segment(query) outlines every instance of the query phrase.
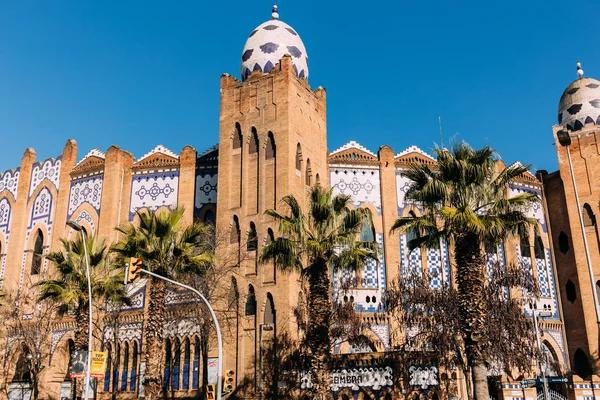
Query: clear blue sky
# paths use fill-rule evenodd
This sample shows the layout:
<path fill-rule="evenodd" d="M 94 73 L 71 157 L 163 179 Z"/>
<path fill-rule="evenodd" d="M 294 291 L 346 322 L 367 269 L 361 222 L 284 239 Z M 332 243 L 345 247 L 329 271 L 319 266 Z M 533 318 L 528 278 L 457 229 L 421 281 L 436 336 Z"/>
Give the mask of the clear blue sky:
<path fill-rule="evenodd" d="M 587 76 L 600 78 L 599 26 L 600 0 L 556 1 L 327 1 L 279 1 L 280 18 L 300 32 L 310 58 L 310 85 L 327 87 L 329 150 L 354 139 L 375 152 L 381 144 L 389 144 L 397 153 L 414 143 L 428 152 L 439 139 L 438 116 L 442 117 L 445 138 L 455 134 L 476 146 L 492 144 L 507 163 L 517 160 L 532 163 L 534 169 L 556 169 L 551 127 L 556 122 L 558 101 L 563 90 L 576 76 L 574 63 L 580 59 Z M 219 78 L 224 71 L 239 76 L 241 50 L 251 30 L 270 17 L 271 1 L 109 1 L 0 0 L 0 171 L 18 166 L 25 148 L 35 147 L 39 160 L 59 155 L 68 137 L 78 141 L 80 158 L 94 146 L 103 150 L 115 143 L 139 157 L 160 143 L 178 152 L 188 143 L 201 151 L 218 142 Z"/>

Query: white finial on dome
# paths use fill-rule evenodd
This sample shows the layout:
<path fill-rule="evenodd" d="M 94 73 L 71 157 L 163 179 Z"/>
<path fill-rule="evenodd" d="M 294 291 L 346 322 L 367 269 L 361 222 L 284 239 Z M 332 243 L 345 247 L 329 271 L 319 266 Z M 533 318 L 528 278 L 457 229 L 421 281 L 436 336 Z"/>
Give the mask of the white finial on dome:
<path fill-rule="evenodd" d="M 584 75 L 584 72 L 581 66 L 581 64 L 578 60 L 576 64 L 577 68 L 577 73 L 580 78 Z"/>
<path fill-rule="evenodd" d="M 277 20 L 279 17 L 277 4 L 273 4 L 272 13 L 272 18 L 273 20 Z"/>

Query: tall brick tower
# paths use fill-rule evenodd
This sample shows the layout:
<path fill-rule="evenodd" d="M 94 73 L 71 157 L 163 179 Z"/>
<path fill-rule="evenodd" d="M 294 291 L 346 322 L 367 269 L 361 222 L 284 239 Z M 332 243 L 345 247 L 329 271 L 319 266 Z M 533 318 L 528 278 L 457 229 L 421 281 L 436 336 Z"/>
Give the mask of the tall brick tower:
<path fill-rule="evenodd" d="M 293 194 L 303 205 L 306 201 L 309 186 L 317 181 L 328 186 L 328 175 L 326 129 L 326 93 L 322 87 L 312 90 L 307 81 L 308 71 L 306 51 L 298 33 L 281 20 L 274 5 L 272 19 L 260 25 L 250 34 L 242 54 L 241 81 L 225 73 L 221 78 L 220 135 L 219 139 L 218 188 L 216 229 L 220 235 L 226 233 L 230 246 L 216 255 L 220 259 L 230 259 L 233 253 L 240 263 L 233 271 L 230 283 L 239 295 L 239 322 L 237 328 L 225 336 L 225 369 L 236 371 L 236 383 L 242 391 L 242 385 L 250 391 L 272 390 L 277 384 L 277 376 L 268 376 L 266 364 L 272 362 L 273 357 L 265 357 L 266 348 L 276 342 L 278 337 L 296 332 L 295 321 L 292 310 L 298 303 L 299 284 L 297 274 L 280 274 L 274 265 L 258 265 L 257 258 L 261 247 L 279 233 L 269 217 L 264 216 L 264 210 L 280 207 L 279 201 L 284 195 Z"/>
<path fill-rule="evenodd" d="M 600 81 L 583 76 L 583 70 L 578 62 L 577 69 L 579 77 L 566 88 L 560 100 L 558 119 L 559 124 L 554 126 L 553 131 L 560 170 L 544 177 L 545 191 L 548 203 L 553 243 L 561 291 L 561 297 L 568 342 L 568 352 L 572 371 L 584 378 L 600 374 L 598 318 L 600 314 L 596 295 L 600 290 L 600 239 L 596 217 L 600 212 Z"/>

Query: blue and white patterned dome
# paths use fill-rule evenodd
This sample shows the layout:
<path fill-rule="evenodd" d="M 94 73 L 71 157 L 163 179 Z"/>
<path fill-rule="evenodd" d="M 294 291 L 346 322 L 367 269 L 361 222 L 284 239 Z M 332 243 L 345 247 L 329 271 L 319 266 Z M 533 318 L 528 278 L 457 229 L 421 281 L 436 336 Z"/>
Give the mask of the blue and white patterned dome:
<path fill-rule="evenodd" d="M 583 71 L 581 67 L 581 63 L 577 62 L 577 71 L 579 78 L 574 81 L 566 88 L 561 97 L 558 112 L 558 121 L 560 125 L 572 131 L 577 131 L 583 128 L 585 124 L 592 123 L 596 125 L 600 125 L 600 82 L 595 79 L 583 76 Z"/>
<path fill-rule="evenodd" d="M 293 66 L 298 77 L 308 79 L 308 57 L 303 43 L 297 32 L 284 22 L 278 20 L 277 5 L 273 6 L 273 19 L 258 26 L 250 35 L 245 45 L 242 53 L 241 74 L 242 81 L 246 79 L 253 71 L 270 72 L 286 53 L 292 57 Z"/>

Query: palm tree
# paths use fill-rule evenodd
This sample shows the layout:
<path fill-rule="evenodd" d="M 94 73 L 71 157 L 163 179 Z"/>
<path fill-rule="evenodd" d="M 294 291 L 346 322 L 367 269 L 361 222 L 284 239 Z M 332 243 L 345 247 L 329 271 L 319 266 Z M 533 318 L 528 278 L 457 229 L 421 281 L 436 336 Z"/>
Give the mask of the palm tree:
<path fill-rule="evenodd" d="M 272 209 L 268 210 L 264 213 L 274 218 L 281 236 L 262 248 L 259 258 L 260 263 L 275 261 L 278 268 L 285 272 L 299 272 L 308 282 L 308 321 L 306 335 L 306 340 L 313 385 L 317 398 L 325 398 L 329 392 L 329 381 L 331 338 L 332 289 L 330 279 L 332 268 L 356 271 L 362 267 L 367 259 L 376 257 L 377 245 L 373 242 L 364 242 L 357 240 L 363 224 L 370 217 L 366 209 L 350 210 L 351 197 L 347 195 L 333 195 L 332 190 L 317 185 L 311 188 L 308 215 L 304 213 L 295 197 L 291 195 L 285 196 L 281 201 L 287 208 L 289 216 Z"/>
<path fill-rule="evenodd" d="M 201 275 L 213 263 L 213 255 L 211 250 L 202 245 L 204 236 L 210 233 L 209 227 L 201 223 L 195 223 L 183 228 L 183 208 L 162 212 L 150 211 L 138 212 L 139 226 L 129 223 L 116 229 L 124 235 L 120 241 L 112 247 L 111 251 L 117 255 L 116 261 L 123 265 L 129 257 L 141 258 L 145 268 L 164 277 L 176 279 L 187 274 Z M 144 384 L 147 389 L 146 396 L 150 399 L 156 398 L 160 393 L 162 386 L 163 332 L 166 315 L 165 305 L 166 287 L 165 281 L 151 277 L 147 282 L 149 303 L 144 325 L 144 359 L 146 366 Z"/>
<path fill-rule="evenodd" d="M 539 200 L 535 194 L 523 193 L 507 199 L 508 187 L 511 181 L 528 171 L 529 166 L 517 164 L 499 171 L 495 150 L 489 147 L 476 150 L 461 141 L 449 150 L 436 148 L 437 165 L 432 168 L 425 164 L 414 164 L 402 174 L 412 180 L 405 198 L 423 211 L 421 216 L 398 218 L 391 231 L 402 232 L 411 231 L 417 234 L 408 244 L 411 250 L 418 247 L 436 245 L 442 239 L 453 245 L 461 332 L 465 345 L 465 353 L 471 370 L 476 400 L 485 400 L 489 398 L 487 383 L 487 372 L 486 361 L 482 355 L 484 342 L 479 335 L 483 330 L 486 314 L 483 298 L 485 260 L 482 248 L 485 244 L 496 244 L 510 237 L 526 237 L 531 226 L 537 227 L 535 219 L 527 217 L 526 211 Z"/>
<path fill-rule="evenodd" d="M 56 277 L 39 281 L 33 286 L 40 288 L 38 301 L 51 300 L 57 304 L 57 316 L 61 317 L 67 314 L 72 315 L 75 321 L 74 338 L 74 350 L 88 350 L 88 320 L 89 316 L 88 285 L 86 270 L 84 243 L 81 236 L 74 240 L 61 239 L 63 250 L 49 253 L 46 258 L 56 266 Z M 123 275 L 116 274 L 110 267 L 107 257 L 107 247 L 104 240 L 99 240 L 96 235 L 87 238 L 85 242 L 89 259 L 90 275 L 90 280 L 92 284 L 92 295 L 94 299 L 111 300 L 119 299 L 126 303 L 130 303 L 123 288 Z M 74 395 L 75 387 L 75 379 L 72 388 Z"/>

